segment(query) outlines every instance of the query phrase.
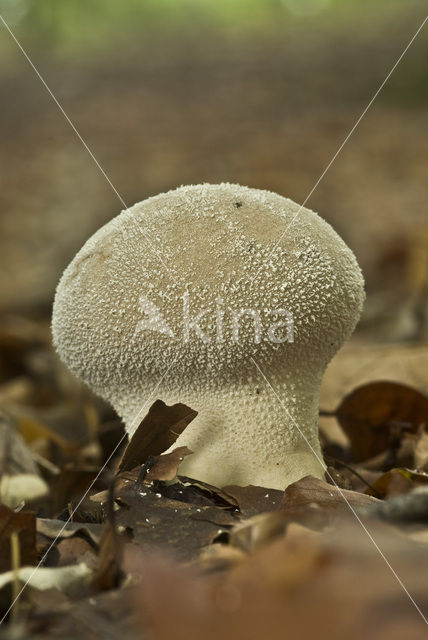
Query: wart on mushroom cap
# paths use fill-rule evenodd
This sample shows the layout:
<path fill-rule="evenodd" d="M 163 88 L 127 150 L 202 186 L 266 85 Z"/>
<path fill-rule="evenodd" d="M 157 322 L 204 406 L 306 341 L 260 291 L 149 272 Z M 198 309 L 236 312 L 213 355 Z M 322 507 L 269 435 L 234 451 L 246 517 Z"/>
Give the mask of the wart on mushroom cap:
<path fill-rule="evenodd" d="M 318 399 L 322 375 L 329 361 L 352 332 L 360 316 L 364 298 L 363 277 L 352 252 L 330 226 L 315 213 L 275 193 L 230 184 L 186 186 L 148 199 L 119 214 L 90 238 L 65 270 L 56 292 L 52 326 L 55 346 L 64 362 L 97 393 L 112 404 L 124 420 L 129 434 L 138 426 L 133 420 L 145 403 L 161 397 L 166 403 L 184 402 L 200 413 L 180 436 L 175 446 L 188 446 L 194 453 L 183 461 L 180 472 L 218 486 L 252 484 L 281 489 L 307 474 L 323 477 L 323 468 L 296 426 L 296 422 L 321 460 L 318 432 Z M 279 320 L 278 308 L 292 315 L 294 341 L 273 342 L 267 328 Z M 265 373 L 282 404 L 262 378 L 251 357 Z M 263 329 L 255 341 L 255 325 L 258 316 Z M 190 323 L 202 312 L 198 322 Z M 203 331 L 203 340 L 196 325 Z"/>

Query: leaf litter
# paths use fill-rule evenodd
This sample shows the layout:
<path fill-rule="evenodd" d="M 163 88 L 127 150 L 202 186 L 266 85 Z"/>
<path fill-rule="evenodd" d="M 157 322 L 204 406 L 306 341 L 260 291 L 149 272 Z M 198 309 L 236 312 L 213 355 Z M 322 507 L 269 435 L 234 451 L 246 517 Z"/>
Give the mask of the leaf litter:
<path fill-rule="evenodd" d="M 48 334 L 37 323 L 27 325 L 24 335 L 18 324 L 15 337 L 12 324 L 0 338 L 7 356 L 0 369 L 0 477 L 29 477 L 13 500 L 2 490 L 0 512 L 0 613 L 7 616 L 1 632 L 11 638 L 61 638 L 66 637 L 97 638 L 212 639 L 307 637 L 333 638 L 425 638 L 427 627 L 354 517 L 354 510 L 393 566 L 423 612 L 428 613 L 424 567 L 428 551 L 428 399 L 424 392 L 397 381 L 376 380 L 360 384 L 341 398 L 336 410 L 320 412 L 335 420 L 342 435 L 335 443 L 322 432 L 328 470 L 325 481 L 306 476 L 283 491 L 254 486 L 214 487 L 180 474 L 180 461 L 192 451 L 182 447 L 163 455 L 197 413 L 183 404 L 168 406 L 159 398 L 149 409 L 128 445 L 121 447 L 122 425 L 113 411 L 68 375 L 50 354 Z M 28 577 L 30 583 L 13 606 L 13 602 Z M 48 490 L 34 493 L 35 478 Z"/>

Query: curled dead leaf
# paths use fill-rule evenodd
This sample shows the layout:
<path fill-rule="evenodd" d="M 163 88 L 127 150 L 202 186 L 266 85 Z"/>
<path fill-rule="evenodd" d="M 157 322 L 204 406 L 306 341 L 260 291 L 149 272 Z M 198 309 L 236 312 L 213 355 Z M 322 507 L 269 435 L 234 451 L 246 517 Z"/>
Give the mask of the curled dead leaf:
<path fill-rule="evenodd" d="M 365 492 L 368 495 L 373 495 L 381 498 L 385 498 L 410 492 L 415 488 L 419 486 L 428 486 L 428 474 L 421 472 L 416 472 L 409 469 L 401 468 L 396 468 L 386 472 L 379 477 L 372 483 L 371 487 L 366 489 Z"/>
<path fill-rule="evenodd" d="M 320 528 L 330 523 L 332 519 L 342 515 L 349 515 L 353 509 L 364 507 L 380 502 L 375 498 L 352 490 L 342 489 L 311 476 L 307 476 L 292 484 L 285 490 L 282 502 L 282 509 L 289 518 L 301 522 L 309 527 Z"/>
<path fill-rule="evenodd" d="M 379 381 L 366 384 L 355 389 L 344 398 L 334 413 L 350 441 L 354 460 L 358 462 L 368 459 L 386 450 L 390 444 L 391 428 L 394 424 L 403 426 L 403 430 L 416 432 L 420 424 L 428 424 L 428 397 L 416 390 L 406 385 L 387 381 Z"/>
<path fill-rule="evenodd" d="M 195 417 L 198 413 L 184 404 L 180 403 L 169 406 L 160 400 L 156 400 L 151 406 L 148 412 L 133 435 L 118 465 L 117 472 L 130 470 L 145 462 L 149 456 L 156 456 L 161 454 L 172 445 L 187 426 Z"/>

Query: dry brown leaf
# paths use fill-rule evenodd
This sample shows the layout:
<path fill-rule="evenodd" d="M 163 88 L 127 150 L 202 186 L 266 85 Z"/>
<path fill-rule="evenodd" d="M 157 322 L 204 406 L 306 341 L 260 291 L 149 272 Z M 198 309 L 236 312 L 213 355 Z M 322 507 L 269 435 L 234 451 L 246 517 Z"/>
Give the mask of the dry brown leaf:
<path fill-rule="evenodd" d="M 142 550 L 151 552 L 157 550 L 168 549 L 170 553 L 180 559 L 187 560 L 195 559 L 203 547 L 211 543 L 219 534 L 222 529 L 230 527 L 237 522 L 233 515 L 221 509 L 211 506 L 200 506 L 164 497 L 160 492 L 151 490 L 146 485 L 139 486 L 130 480 L 116 492 L 116 502 L 121 508 L 115 512 L 116 523 L 128 531 L 132 537 L 134 544 Z M 124 567 L 125 571 L 134 571 L 135 567 Z"/>
<path fill-rule="evenodd" d="M 191 450 L 184 446 L 173 450 L 171 453 L 157 456 L 149 456 L 144 465 L 138 466 L 131 470 L 122 472 L 117 476 L 116 486 L 119 490 L 131 481 L 137 485 L 153 485 L 154 482 L 170 482 L 176 479 L 179 466 L 184 457 L 193 454 Z"/>
<path fill-rule="evenodd" d="M 230 485 L 223 488 L 224 493 L 233 498 L 236 502 L 239 508 L 242 517 L 247 518 L 257 514 L 266 512 L 273 511 L 279 508 L 284 492 L 276 489 L 269 489 L 252 485 L 243 487 L 235 485 Z"/>
<path fill-rule="evenodd" d="M 289 486 L 282 495 L 279 508 L 269 513 L 260 513 L 236 525 L 229 536 L 231 544 L 245 551 L 253 551 L 265 545 L 284 533 L 295 522 L 304 524 L 313 529 L 321 529 L 339 517 L 351 513 L 350 504 L 353 509 L 370 506 L 379 502 L 373 498 L 354 491 L 340 489 L 314 477 L 307 476 Z"/>
<path fill-rule="evenodd" d="M 179 474 L 179 480 L 184 486 L 184 500 L 189 502 L 201 504 L 215 504 L 223 508 L 232 509 L 237 512 L 239 511 L 238 504 L 235 498 L 228 494 L 224 490 L 199 480 L 190 478 Z M 206 496 L 206 500 L 195 501 L 195 496 L 203 497 L 201 496 Z M 193 497 L 189 496 L 189 499 L 185 499 L 188 494 L 193 493 Z M 171 494 L 167 497 L 173 497 Z"/>
<path fill-rule="evenodd" d="M 310 526 L 321 527 L 339 515 L 348 515 L 352 511 L 350 507 L 354 508 L 366 507 L 379 502 L 376 498 L 357 492 L 336 487 L 311 476 L 307 476 L 290 485 L 285 491 L 282 503 L 282 509 L 289 519 L 296 519 Z"/>
<path fill-rule="evenodd" d="M 428 345 L 423 343 L 411 344 L 402 344 L 390 343 L 384 344 L 361 342 L 352 338 L 351 341 L 344 345 L 329 365 L 323 377 L 320 400 L 320 406 L 324 409 L 333 410 L 339 405 L 343 398 L 357 388 L 368 383 L 380 380 L 387 380 L 417 388 L 422 393 L 428 395 L 428 379 L 426 373 L 428 369 Z M 320 417 L 320 427 L 330 440 L 342 446 L 349 444 L 347 438 L 336 419 L 329 417 Z"/>
<path fill-rule="evenodd" d="M 227 573 L 207 577 L 158 557 L 144 557 L 140 571 L 144 574 L 137 606 L 141 612 L 143 632 L 157 640 L 170 640 L 173 629 L 174 639 L 235 640 L 240 637 L 248 640 L 296 638 L 318 638 L 322 640 L 377 640 L 381 638 L 423 640 L 427 627 L 356 520 L 343 520 L 335 535 L 312 536 L 306 531 L 294 531 L 235 563 Z M 404 540 L 394 537 L 381 526 L 372 523 L 369 528 L 394 566 L 406 580 L 406 585 L 424 612 L 428 606 L 425 577 L 420 565 L 426 551 Z"/>
<path fill-rule="evenodd" d="M 155 457 L 153 465 L 149 469 L 145 478 L 145 482 L 148 483 L 155 481 L 171 481 L 176 478 L 179 466 L 184 457 L 193 454 L 191 450 L 184 446 L 174 449 L 171 453 L 158 456 Z"/>
<path fill-rule="evenodd" d="M 402 424 L 405 430 L 415 432 L 421 424 L 428 423 L 428 397 L 413 388 L 393 382 L 383 381 L 377 381 L 357 388 L 344 398 L 335 412 L 336 417 L 351 443 L 354 460 L 358 462 L 369 459 L 387 449 L 390 443 L 391 428 L 394 424 Z"/>
<path fill-rule="evenodd" d="M 420 472 L 415 472 L 411 470 L 403 468 L 395 468 L 384 473 L 371 484 L 371 488 L 367 488 L 365 491 L 366 494 L 382 498 L 393 497 L 393 496 L 407 493 L 419 486 L 424 486 L 428 485 L 428 474 Z"/>
<path fill-rule="evenodd" d="M 159 455 L 172 446 L 178 437 L 196 416 L 197 412 L 183 404 L 179 403 L 169 406 L 160 400 L 156 400 L 152 405 L 132 437 L 118 465 L 117 472 L 130 470 L 145 462 L 149 456 Z"/>
<path fill-rule="evenodd" d="M 136 599 L 133 587 L 125 587 L 118 590 L 105 591 L 98 593 L 91 593 L 90 597 L 84 598 L 79 598 L 75 601 L 68 599 L 57 591 L 53 590 L 42 592 L 31 590 L 31 600 L 38 614 L 29 618 L 27 622 L 27 629 L 33 633 L 38 640 L 59 640 L 79 638 L 87 640 L 141 640 L 142 636 L 135 604 Z M 34 637 L 28 633 L 29 638 Z"/>
<path fill-rule="evenodd" d="M 88 568 L 94 570 L 98 563 L 96 547 L 87 539 L 79 536 L 70 537 L 62 539 L 49 550 L 44 561 L 44 566 L 55 567 L 61 567 L 75 565 L 82 563 L 86 564 Z"/>
<path fill-rule="evenodd" d="M 121 567 L 122 563 L 122 543 L 117 532 L 113 504 L 113 502 L 107 519 L 104 524 L 103 533 L 100 540 L 98 560 L 96 569 L 93 578 L 93 585 L 102 590 L 114 589 L 120 585 L 124 575 Z"/>
<path fill-rule="evenodd" d="M 38 544 L 39 548 L 42 544 L 49 543 L 55 539 L 64 539 L 77 536 L 91 540 L 94 545 L 98 545 L 100 540 L 102 528 L 102 524 L 93 523 L 65 522 L 61 520 L 57 520 L 45 518 L 37 518 L 36 525 L 37 535 L 39 539 Z"/>

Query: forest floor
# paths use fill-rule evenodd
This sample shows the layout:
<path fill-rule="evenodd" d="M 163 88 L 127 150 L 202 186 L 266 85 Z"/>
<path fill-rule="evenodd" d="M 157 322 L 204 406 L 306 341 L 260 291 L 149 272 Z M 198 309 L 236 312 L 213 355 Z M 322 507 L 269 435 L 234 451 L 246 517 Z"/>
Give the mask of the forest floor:
<path fill-rule="evenodd" d="M 321 398 L 320 432 L 327 469 L 325 481 L 307 476 L 282 491 L 257 486 L 216 488 L 180 475 L 179 462 L 185 451 L 160 456 L 194 414 L 190 408 L 156 401 L 128 445 L 119 419 L 111 409 L 80 386 L 61 366 L 51 348 L 49 325 L 14 316 L 0 326 L 0 349 L 2 354 L 0 443 L 1 477 L 0 535 L 0 615 L 5 617 L 0 636 L 9 639 L 81 638 L 86 640 L 122 637 L 126 640 L 184 638 L 284 638 L 284 632 L 306 638 L 426 638 L 427 593 L 425 564 L 428 551 L 428 383 L 426 379 L 428 348 L 421 345 L 369 348 L 356 341 L 350 343 L 333 362 L 326 375 Z"/>

